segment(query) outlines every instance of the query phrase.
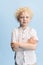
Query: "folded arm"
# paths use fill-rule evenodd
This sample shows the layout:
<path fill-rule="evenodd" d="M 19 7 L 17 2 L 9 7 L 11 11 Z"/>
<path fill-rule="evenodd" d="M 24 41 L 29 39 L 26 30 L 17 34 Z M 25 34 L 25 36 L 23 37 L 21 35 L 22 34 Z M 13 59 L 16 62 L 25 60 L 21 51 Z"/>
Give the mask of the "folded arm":
<path fill-rule="evenodd" d="M 27 40 L 27 42 L 23 44 L 23 42 L 20 46 L 20 47 L 26 49 L 31 50 L 35 50 L 37 46 L 37 42 L 39 42 L 33 38 L 29 38 L 31 39 Z"/>
<path fill-rule="evenodd" d="M 11 46 L 13 50 L 18 50 L 18 48 L 21 48 L 31 50 L 35 50 L 37 46 L 37 42 L 39 42 L 33 38 L 29 38 L 31 39 L 27 40 L 27 42 L 23 43 L 24 42 L 21 43 L 17 42 L 11 43 Z"/>

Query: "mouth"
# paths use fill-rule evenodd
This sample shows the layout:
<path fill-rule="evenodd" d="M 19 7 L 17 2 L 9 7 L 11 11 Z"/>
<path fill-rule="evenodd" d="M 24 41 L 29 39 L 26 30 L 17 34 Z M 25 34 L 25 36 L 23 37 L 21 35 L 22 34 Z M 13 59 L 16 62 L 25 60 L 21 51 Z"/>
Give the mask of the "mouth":
<path fill-rule="evenodd" d="M 26 23 L 24 20 L 23 23 Z"/>

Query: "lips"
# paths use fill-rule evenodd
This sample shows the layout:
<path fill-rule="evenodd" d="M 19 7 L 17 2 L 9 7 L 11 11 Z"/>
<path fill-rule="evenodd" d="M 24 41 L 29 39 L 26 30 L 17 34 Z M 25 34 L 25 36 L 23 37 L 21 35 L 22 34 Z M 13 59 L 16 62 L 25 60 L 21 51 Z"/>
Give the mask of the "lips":
<path fill-rule="evenodd" d="M 25 21 L 22 23 L 27 23 Z"/>

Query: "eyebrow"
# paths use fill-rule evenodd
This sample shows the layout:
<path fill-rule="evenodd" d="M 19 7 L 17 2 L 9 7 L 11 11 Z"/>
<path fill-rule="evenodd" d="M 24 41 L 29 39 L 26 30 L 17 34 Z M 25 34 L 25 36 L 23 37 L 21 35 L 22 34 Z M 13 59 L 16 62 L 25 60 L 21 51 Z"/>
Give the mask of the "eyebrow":
<path fill-rule="evenodd" d="M 29 16 L 20 16 L 20 18 L 27 17 L 25 18 L 29 18 Z"/>

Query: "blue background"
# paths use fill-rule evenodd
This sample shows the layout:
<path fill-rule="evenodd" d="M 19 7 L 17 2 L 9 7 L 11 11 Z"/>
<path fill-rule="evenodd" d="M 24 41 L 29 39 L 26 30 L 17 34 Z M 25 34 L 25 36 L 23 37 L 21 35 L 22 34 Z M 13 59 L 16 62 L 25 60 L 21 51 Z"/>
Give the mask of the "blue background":
<path fill-rule="evenodd" d="M 10 45 L 11 39 L 11 34 L 12 30 L 16 27 L 18 27 L 19 24 L 18 23 L 15 17 L 14 16 L 15 11 L 16 13 L 16 9 L 18 9 L 20 7 L 26 6 L 31 8 L 33 10 L 34 14 L 32 21 L 31 19 L 32 23 L 31 21 L 30 26 L 31 26 L 36 29 L 38 34 L 39 40 L 38 46 L 36 51 L 37 57 L 37 65 L 43 65 L 43 35 L 42 37 L 43 33 L 43 0 L 0 0 L 0 65 L 14 65 L 14 53 L 11 49 Z"/>

